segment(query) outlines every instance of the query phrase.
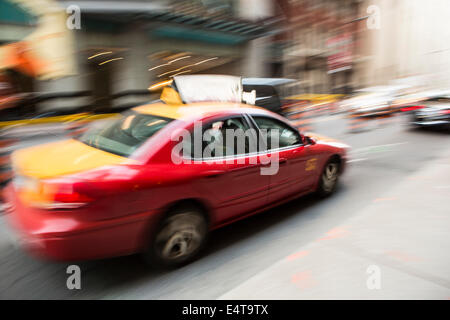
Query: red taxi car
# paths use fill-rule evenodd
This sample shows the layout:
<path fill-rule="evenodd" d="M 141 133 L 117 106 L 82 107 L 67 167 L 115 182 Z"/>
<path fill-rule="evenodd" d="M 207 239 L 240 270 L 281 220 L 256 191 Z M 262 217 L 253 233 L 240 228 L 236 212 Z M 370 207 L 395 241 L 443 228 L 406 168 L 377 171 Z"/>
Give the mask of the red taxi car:
<path fill-rule="evenodd" d="M 153 263 L 165 266 L 177 266 L 193 259 L 205 243 L 209 231 L 311 192 L 329 195 L 335 190 L 338 177 L 345 168 L 347 146 L 332 139 L 300 133 L 283 117 L 261 108 L 237 102 L 193 102 L 185 97 L 178 103 L 172 101 L 140 106 L 130 110 L 100 129 L 93 129 L 73 139 L 55 142 L 16 151 L 12 156 L 14 179 L 5 192 L 10 208 L 9 218 L 25 248 L 37 255 L 56 260 L 81 260 L 126 255 L 140 252 Z M 242 137 L 244 142 L 236 145 L 224 143 Z M 241 133 L 229 138 L 225 130 Z M 200 144 L 194 139 L 196 132 L 200 132 Z M 206 132 L 210 133 L 208 143 L 203 140 Z M 220 142 L 219 147 L 211 148 L 211 143 Z M 173 98 L 177 94 L 176 90 L 169 88 Z"/>

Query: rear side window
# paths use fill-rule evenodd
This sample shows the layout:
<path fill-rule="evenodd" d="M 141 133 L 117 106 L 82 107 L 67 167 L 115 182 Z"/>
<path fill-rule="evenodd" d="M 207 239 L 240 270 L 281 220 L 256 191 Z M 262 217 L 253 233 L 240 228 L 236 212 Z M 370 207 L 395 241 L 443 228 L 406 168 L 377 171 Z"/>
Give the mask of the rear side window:
<path fill-rule="evenodd" d="M 195 134 L 191 133 L 189 142 L 184 147 L 183 155 L 190 158 L 199 159 L 218 158 L 243 155 L 255 152 L 257 152 L 255 138 L 256 131 L 250 129 L 247 122 L 244 118 L 239 116 L 215 120 L 204 125 L 202 131 L 202 141 L 196 141 Z"/>
<path fill-rule="evenodd" d="M 268 117 L 260 116 L 251 116 L 254 120 L 261 132 L 262 138 L 265 139 L 267 146 L 269 150 L 274 149 L 281 148 L 298 145 L 302 142 L 300 134 L 284 123 L 276 119 Z"/>

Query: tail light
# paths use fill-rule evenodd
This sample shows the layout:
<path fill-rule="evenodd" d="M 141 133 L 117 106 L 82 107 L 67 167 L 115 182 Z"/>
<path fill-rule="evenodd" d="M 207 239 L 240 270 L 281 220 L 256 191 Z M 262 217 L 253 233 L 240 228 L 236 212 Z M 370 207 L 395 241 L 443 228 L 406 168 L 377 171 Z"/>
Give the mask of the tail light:
<path fill-rule="evenodd" d="M 76 188 L 77 184 L 56 184 L 52 186 L 54 191 L 51 195 L 53 199 L 52 205 L 62 208 L 74 208 L 82 206 L 92 201 L 92 198 L 84 194 Z"/>
<path fill-rule="evenodd" d="M 22 199 L 26 201 L 30 205 L 34 207 L 51 210 L 54 209 L 70 209 L 82 207 L 95 200 L 84 192 L 83 191 L 83 183 L 72 181 L 48 180 L 42 180 L 35 184 L 34 188 L 25 188 L 21 191 Z"/>
<path fill-rule="evenodd" d="M 402 108 L 401 111 L 404 112 L 414 111 L 416 110 L 425 108 L 425 106 L 421 105 L 417 105 L 419 106 L 410 106 Z"/>
<path fill-rule="evenodd" d="M 441 113 L 445 115 L 450 114 L 450 110 L 442 110 Z"/>

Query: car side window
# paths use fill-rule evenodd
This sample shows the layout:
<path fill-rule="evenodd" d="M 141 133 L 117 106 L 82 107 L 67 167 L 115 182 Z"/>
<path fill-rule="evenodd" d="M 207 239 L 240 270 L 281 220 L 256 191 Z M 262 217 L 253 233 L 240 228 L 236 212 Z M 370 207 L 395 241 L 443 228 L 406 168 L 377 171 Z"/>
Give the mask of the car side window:
<path fill-rule="evenodd" d="M 219 119 L 205 124 L 202 129 L 202 138 L 201 158 L 205 159 L 212 158 L 217 158 L 242 155 L 257 152 L 255 138 L 256 132 L 251 130 L 246 120 L 243 117 L 239 116 L 238 117 L 234 117 Z M 190 144 L 191 154 L 194 155 L 194 141 Z M 198 159 L 200 158 L 198 154 L 193 158 Z"/>
<path fill-rule="evenodd" d="M 262 116 L 252 116 L 252 117 L 259 128 L 261 132 L 263 139 L 266 139 L 266 143 L 269 150 L 274 149 L 298 145 L 302 143 L 301 135 L 290 127 L 282 122 L 276 119 L 271 118 Z M 276 142 L 278 139 L 278 143 Z"/>

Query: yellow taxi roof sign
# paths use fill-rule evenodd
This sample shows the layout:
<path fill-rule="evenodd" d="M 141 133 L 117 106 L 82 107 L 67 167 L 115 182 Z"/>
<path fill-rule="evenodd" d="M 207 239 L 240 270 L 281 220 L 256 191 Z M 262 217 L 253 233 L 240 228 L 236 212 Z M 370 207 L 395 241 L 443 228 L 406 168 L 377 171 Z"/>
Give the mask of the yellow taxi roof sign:
<path fill-rule="evenodd" d="M 167 104 L 175 104 L 173 105 L 183 104 L 182 100 L 181 100 L 180 96 L 176 90 L 170 87 L 164 87 L 160 97 L 160 99 L 166 103 Z"/>

